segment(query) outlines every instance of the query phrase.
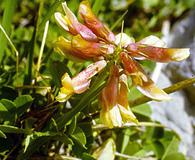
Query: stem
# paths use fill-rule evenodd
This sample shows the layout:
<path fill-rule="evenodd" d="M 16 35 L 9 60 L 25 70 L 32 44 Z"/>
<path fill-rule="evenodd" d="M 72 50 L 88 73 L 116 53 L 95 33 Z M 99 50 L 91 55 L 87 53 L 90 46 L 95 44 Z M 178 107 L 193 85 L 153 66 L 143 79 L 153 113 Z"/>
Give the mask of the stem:
<path fill-rule="evenodd" d="M 38 59 L 37 66 L 36 76 L 35 77 L 37 77 L 37 75 L 38 75 L 41 63 L 41 59 L 42 57 L 45 44 L 48 30 L 49 25 L 49 21 L 47 21 L 45 25 L 45 27 L 42 41 L 40 50 Z"/>
<path fill-rule="evenodd" d="M 115 152 L 115 156 L 116 156 L 130 160 L 156 160 L 156 158 L 150 157 L 141 157 L 131 156 L 117 152 Z"/>
<path fill-rule="evenodd" d="M 29 85 L 25 85 L 23 86 L 17 86 L 14 88 L 18 89 L 22 89 L 20 90 L 25 89 L 46 89 L 50 90 L 52 88 L 49 86 L 35 86 Z"/>
<path fill-rule="evenodd" d="M 195 84 L 195 77 L 191 78 L 184 80 L 172 85 L 173 86 L 168 87 L 164 89 L 163 90 L 167 93 L 169 94 L 182 89 L 187 87 L 193 84 L 194 82 Z M 133 107 L 139 105 L 140 105 L 153 100 L 154 99 L 149 98 L 145 96 L 143 96 L 141 97 L 129 102 L 131 104 L 129 105 Z"/>
<path fill-rule="evenodd" d="M 166 127 L 161 124 L 150 122 L 139 122 L 138 124 L 132 123 L 126 123 L 120 127 L 114 127 L 114 129 L 118 128 L 122 128 L 137 127 L 143 127 L 141 126 L 148 127 L 164 127 L 162 128 Z M 104 130 L 111 129 L 109 128 L 105 125 L 101 124 L 96 125 L 92 126 L 92 129 L 95 131 L 100 130 Z"/>
<path fill-rule="evenodd" d="M 118 24 L 122 21 L 125 15 L 127 14 L 128 10 L 126 10 L 120 18 L 111 26 L 111 30 L 114 30 Z"/>

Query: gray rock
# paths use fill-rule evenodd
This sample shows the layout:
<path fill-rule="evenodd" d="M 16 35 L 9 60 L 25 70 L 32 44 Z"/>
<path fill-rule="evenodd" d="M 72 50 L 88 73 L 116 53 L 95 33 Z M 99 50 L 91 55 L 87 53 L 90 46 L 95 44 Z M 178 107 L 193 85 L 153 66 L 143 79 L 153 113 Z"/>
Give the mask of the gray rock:
<path fill-rule="evenodd" d="M 154 114 L 152 115 L 153 119 L 158 121 L 174 130 L 180 135 L 182 142 L 181 151 L 185 152 L 186 151 L 188 155 L 195 159 L 195 151 L 194 134 L 193 127 L 195 123 L 195 84 L 181 91 L 172 94 L 173 99 L 169 102 L 160 102 L 162 103 L 152 102 L 151 104 Z M 162 75 L 159 79 L 159 84 L 161 87 L 165 87 L 171 84 L 170 80 L 174 83 L 181 81 L 185 79 L 194 77 L 195 73 L 195 10 L 192 10 L 187 14 L 185 18 L 176 23 L 173 27 L 169 35 L 165 38 L 168 43 L 168 46 L 174 48 L 190 48 L 190 53 L 191 53 L 190 57 L 186 60 L 180 62 L 176 62 L 170 63 L 164 67 L 163 71 L 168 77 Z"/>
<path fill-rule="evenodd" d="M 170 37 L 166 37 L 168 44 L 169 47 L 182 48 L 190 48 L 190 52 L 191 54 L 189 58 L 185 60 L 180 62 L 176 62 L 168 64 L 165 70 L 165 71 L 168 76 L 174 83 L 185 79 L 194 77 L 195 75 L 195 10 L 192 10 L 186 17 L 179 22 L 175 24 L 169 36 Z M 195 84 L 194 85 L 185 89 L 185 91 L 187 95 L 187 97 L 193 106 L 195 106 Z M 192 108 L 193 112 L 194 116 L 195 114 L 195 107 Z"/>
<path fill-rule="evenodd" d="M 186 99 L 183 93 L 181 92 L 176 92 L 171 94 L 171 98 L 173 98 L 169 101 L 163 102 L 151 102 L 150 104 L 152 111 L 152 119 L 159 122 L 165 126 L 173 130 L 180 136 L 181 140 L 180 151 L 186 154 L 193 145 L 193 132 L 192 121 L 191 117 L 187 114 L 186 109 L 187 108 L 189 107 Z M 160 88 L 164 88 L 171 85 L 170 81 L 166 75 L 162 73 L 159 78 L 157 83 Z"/>

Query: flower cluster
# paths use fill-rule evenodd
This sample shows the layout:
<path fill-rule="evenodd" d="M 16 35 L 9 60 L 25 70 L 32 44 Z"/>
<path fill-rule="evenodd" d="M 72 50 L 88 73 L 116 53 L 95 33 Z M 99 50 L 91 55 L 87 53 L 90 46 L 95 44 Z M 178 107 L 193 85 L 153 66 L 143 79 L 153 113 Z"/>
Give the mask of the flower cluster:
<path fill-rule="evenodd" d="M 149 97 L 155 100 L 166 100 L 170 98 L 163 90 L 159 89 L 144 71 L 136 59 L 147 59 L 159 62 L 167 62 L 183 60 L 189 56 L 189 49 L 165 48 L 165 42 L 154 36 L 150 36 L 145 38 L 138 42 L 124 33 L 121 33 L 115 36 L 93 13 L 88 0 L 84 0 L 80 3 L 79 10 L 79 14 L 83 22 L 83 24 L 79 22 L 77 18 L 67 6 L 66 2 L 62 3 L 63 8 L 65 12 L 65 16 L 59 12 L 55 13 L 55 18 L 60 27 L 61 27 L 72 35 L 70 40 L 63 38 L 65 37 L 60 36 L 55 43 L 55 49 L 60 53 L 73 60 L 91 60 L 95 62 L 89 66 L 83 71 L 76 76 L 72 78 L 66 73 L 62 78 L 62 86 L 58 95 L 56 98 L 59 102 L 64 102 L 74 93 L 81 94 L 89 88 L 91 78 L 104 68 L 108 61 L 113 61 L 110 72 L 109 78 L 106 86 L 102 91 L 100 97 L 100 103 L 101 107 L 100 118 L 102 122 L 110 127 L 119 126 L 126 122 L 132 122 L 137 123 L 137 120 L 130 108 L 128 102 L 128 93 L 127 76 L 131 77 L 133 85 L 137 87 L 140 92 Z"/>

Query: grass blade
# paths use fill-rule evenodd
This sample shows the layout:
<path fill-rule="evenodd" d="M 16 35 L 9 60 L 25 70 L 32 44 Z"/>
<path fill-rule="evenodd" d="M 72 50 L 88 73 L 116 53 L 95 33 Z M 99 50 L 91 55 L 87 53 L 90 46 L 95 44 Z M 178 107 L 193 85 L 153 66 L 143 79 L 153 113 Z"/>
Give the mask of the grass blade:
<path fill-rule="evenodd" d="M 12 18 L 14 14 L 14 11 L 17 5 L 17 0 L 6 0 L 5 4 L 5 8 L 3 16 L 2 25 L 5 29 L 5 30 L 8 34 L 9 35 L 11 28 L 11 24 Z M 4 54 L 4 50 L 5 50 L 7 44 L 6 37 L 4 35 L 6 34 L 0 33 L 0 41 L 1 39 L 0 48 L 0 61 L 1 63 Z"/>

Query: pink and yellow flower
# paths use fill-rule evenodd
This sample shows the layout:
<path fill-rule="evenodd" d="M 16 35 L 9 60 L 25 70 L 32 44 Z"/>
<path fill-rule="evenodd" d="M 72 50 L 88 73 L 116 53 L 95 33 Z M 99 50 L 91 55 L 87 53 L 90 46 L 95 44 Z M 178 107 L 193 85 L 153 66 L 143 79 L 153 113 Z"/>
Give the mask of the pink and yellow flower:
<path fill-rule="evenodd" d="M 188 48 L 181 49 L 175 48 L 166 48 L 165 43 L 155 36 L 150 36 L 145 38 L 138 42 L 124 33 L 121 33 L 115 36 L 111 30 L 107 27 L 96 17 L 92 11 L 88 0 L 84 0 L 80 3 L 79 10 L 79 14 L 83 20 L 83 24 L 79 22 L 77 18 L 67 6 L 66 2 L 62 3 L 65 15 L 58 12 L 55 14 L 55 18 L 60 27 L 71 34 L 71 38 L 69 40 L 61 36 L 57 40 L 55 43 L 55 49 L 62 54 L 71 59 L 88 60 L 96 61 L 72 79 L 66 72 L 62 78 L 62 86 L 56 99 L 61 102 L 66 101 L 69 97 L 75 93 L 78 94 L 82 93 L 89 88 L 91 78 L 104 68 L 107 62 L 111 61 L 113 65 L 111 68 L 110 75 L 106 86 L 102 91 L 100 97 L 100 103 L 101 107 L 100 118 L 104 124 L 108 125 L 111 128 L 115 126 L 120 126 L 126 122 L 132 122 L 137 123 L 137 120 L 130 108 L 128 102 L 128 93 L 127 76 L 131 77 L 133 85 L 137 87 L 140 92 L 149 97 L 155 100 L 161 101 L 162 100 L 168 100 L 169 96 L 164 91 L 157 87 L 147 74 L 144 71 L 136 59 L 147 59 L 159 62 L 163 62 L 180 61 L 187 58 L 190 53 Z"/>

